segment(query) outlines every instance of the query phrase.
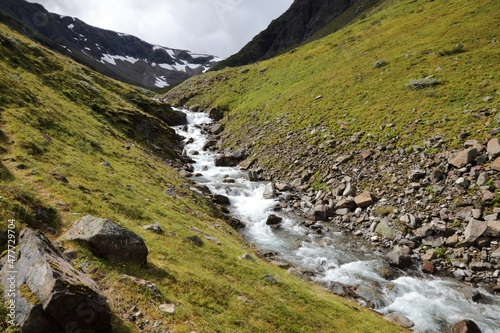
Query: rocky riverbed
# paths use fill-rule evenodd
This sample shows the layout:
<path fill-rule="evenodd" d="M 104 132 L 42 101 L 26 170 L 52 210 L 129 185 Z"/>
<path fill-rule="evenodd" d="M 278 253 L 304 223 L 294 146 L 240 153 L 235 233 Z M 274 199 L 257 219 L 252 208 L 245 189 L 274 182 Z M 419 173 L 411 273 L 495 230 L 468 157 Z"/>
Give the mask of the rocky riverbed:
<path fill-rule="evenodd" d="M 332 258 L 322 258 L 322 262 L 306 263 L 296 262 L 302 251 L 317 251 L 302 241 L 293 258 L 262 250 L 259 255 L 292 273 L 321 284 L 340 295 L 350 297 L 365 305 L 380 309 L 386 307 L 384 312 L 395 312 L 383 298 L 392 297 L 395 304 L 400 296 L 397 291 L 391 296 L 392 288 L 406 288 L 409 282 L 414 285 L 415 291 L 449 287 L 445 280 L 420 286 L 420 279 L 411 276 L 425 273 L 451 276 L 470 285 L 463 284 L 456 289 L 467 298 L 476 301 L 482 297 L 486 303 L 492 301 L 488 292 L 498 292 L 499 275 L 498 240 L 498 211 L 494 206 L 498 170 L 494 166 L 498 153 L 495 147 L 500 145 L 496 138 L 485 143 L 469 140 L 462 149 L 431 156 L 428 148 L 412 147 L 412 152 L 382 145 L 373 150 L 325 155 L 320 154 L 321 150 L 312 147 L 304 159 L 292 161 L 286 177 L 280 177 L 281 169 L 265 169 L 259 166 L 259 157 L 253 156 L 251 149 L 244 147 L 229 149 L 224 144 L 223 125 L 216 123 L 197 125 L 200 132 L 209 136 L 199 151 L 186 149 L 185 155 L 194 157 L 202 151 L 222 151 L 212 164 L 218 167 L 242 166 L 246 178 L 251 181 L 270 181 L 259 195 L 265 198 L 279 200 L 267 209 L 267 218 L 262 219 L 275 233 L 293 229 L 313 240 L 320 239 L 323 244 L 340 242 L 339 237 L 348 238 L 344 243 L 352 245 L 351 250 L 383 256 L 394 269 L 375 266 L 376 275 L 384 276 L 378 283 L 384 284 L 384 288 L 374 285 L 368 288 L 362 283 L 357 286 L 335 282 L 340 279 L 330 277 L 332 261 L 337 273 L 349 265 L 356 266 L 357 259 L 349 259 L 336 265 Z M 189 164 L 184 167 L 186 176 L 203 177 L 204 168 L 199 173 Z M 238 180 L 227 174 L 222 183 L 238 185 Z M 433 147 L 442 147 L 443 139 L 435 138 L 428 143 Z M 230 201 L 219 194 L 213 197 L 217 203 L 226 204 Z M 284 153 L 285 145 L 274 147 L 286 159 L 292 155 Z M 350 275 L 366 274 L 366 266 L 360 271 L 351 267 Z M 412 279 L 401 284 L 397 281 L 391 288 L 387 281 L 401 279 Z M 286 218 L 290 211 L 299 216 L 292 223 Z M 375 293 L 380 293 L 380 301 L 373 302 Z M 304 238 L 297 236 L 298 244 Z M 282 217 L 271 213 L 280 212 Z"/>

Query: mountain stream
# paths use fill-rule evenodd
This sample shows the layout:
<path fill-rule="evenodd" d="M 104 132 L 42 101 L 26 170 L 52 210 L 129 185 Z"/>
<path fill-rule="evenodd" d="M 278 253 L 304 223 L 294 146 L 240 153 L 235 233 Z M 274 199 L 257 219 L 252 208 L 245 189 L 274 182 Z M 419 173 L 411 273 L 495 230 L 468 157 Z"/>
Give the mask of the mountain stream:
<path fill-rule="evenodd" d="M 375 310 L 383 314 L 399 311 L 415 323 L 412 329 L 424 332 L 440 332 L 449 325 L 465 319 L 470 319 L 477 323 L 483 333 L 500 332 L 500 297 L 489 293 L 484 289 L 471 287 L 451 279 L 439 278 L 421 273 L 418 269 L 408 272 L 390 268 L 385 261 L 382 253 L 375 251 L 360 239 L 341 232 L 329 231 L 328 223 L 323 224 L 323 234 L 317 234 L 299 224 L 305 220 L 291 211 L 283 210 L 276 212 L 272 209 L 279 203 L 273 199 L 264 199 L 263 194 L 266 182 L 251 182 L 244 178 L 243 172 L 234 167 L 214 167 L 215 152 L 201 150 L 207 138 L 200 127 L 213 121 L 204 113 L 196 113 L 180 110 L 187 114 L 188 126 L 174 126 L 175 131 L 187 139 L 192 138 L 185 146 L 186 152 L 197 151 L 198 155 L 189 155 L 194 161 L 195 174 L 199 173 L 201 176 L 190 178 L 195 182 L 206 185 L 215 194 L 221 194 L 229 197 L 231 203 L 229 207 L 231 215 L 247 224 L 241 231 L 245 238 L 259 249 L 278 252 L 280 258 L 293 265 L 315 273 L 314 281 L 324 285 L 334 281 L 357 287 L 356 293 L 375 305 Z M 282 227 L 276 231 L 266 225 L 267 218 L 271 213 L 283 218 Z M 234 183 L 222 182 L 226 178 L 235 179 Z"/>

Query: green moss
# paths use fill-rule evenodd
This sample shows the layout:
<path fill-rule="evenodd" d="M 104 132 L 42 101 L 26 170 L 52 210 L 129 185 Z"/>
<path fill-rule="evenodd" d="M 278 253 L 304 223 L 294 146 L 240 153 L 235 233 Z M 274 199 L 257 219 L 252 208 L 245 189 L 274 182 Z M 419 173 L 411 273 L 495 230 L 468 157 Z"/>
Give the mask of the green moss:
<path fill-rule="evenodd" d="M 36 305 L 41 305 L 41 301 L 39 299 L 31 290 L 27 284 L 23 284 L 19 286 L 19 289 L 20 295 L 30 303 L 32 303 Z"/>

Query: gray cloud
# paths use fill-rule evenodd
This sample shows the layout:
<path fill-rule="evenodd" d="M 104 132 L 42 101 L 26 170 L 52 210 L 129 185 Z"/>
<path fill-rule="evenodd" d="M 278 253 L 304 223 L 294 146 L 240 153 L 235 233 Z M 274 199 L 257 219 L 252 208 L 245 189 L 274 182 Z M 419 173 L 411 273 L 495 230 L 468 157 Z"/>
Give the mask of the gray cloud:
<path fill-rule="evenodd" d="M 76 17 L 94 26 L 134 35 L 148 42 L 172 48 L 185 49 L 198 53 L 203 53 L 226 57 L 237 52 L 258 33 L 267 27 L 270 22 L 281 15 L 292 4 L 293 0 L 103 0 L 28 0 L 41 4 L 50 12 Z"/>

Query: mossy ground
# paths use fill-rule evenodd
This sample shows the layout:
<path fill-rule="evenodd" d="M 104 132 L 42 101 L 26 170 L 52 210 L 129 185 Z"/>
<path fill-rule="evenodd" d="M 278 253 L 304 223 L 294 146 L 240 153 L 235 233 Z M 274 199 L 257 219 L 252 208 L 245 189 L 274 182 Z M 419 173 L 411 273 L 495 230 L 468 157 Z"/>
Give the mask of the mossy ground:
<path fill-rule="evenodd" d="M 101 76 L 67 59 L 50 52 L 0 25 L 0 115 L 1 143 L 0 217 L 3 228 L 9 219 L 15 218 L 19 230 L 25 227 L 54 230 L 49 238 L 56 239 L 79 217 L 87 214 L 110 219 L 140 235 L 149 247 L 148 265 L 113 264 L 98 258 L 74 243 L 64 242 L 64 247 L 78 251 L 77 266 L 90 263 L 90 274 L 104 290 L 114 314 L 114 327 L 116 332 L 137 332 L 143 320 L 150 320 L 142 329 L 152 331 L 152 322 L 163 321 L 159 328 L 179 332 L 396 332 L 403 331 L 374 313 L 308 284 L 261 260 L 254 262 L 238 260 L 237 256 L 254 251 L 243 238 L 220 219 L 220 212 L 203 198 L 192 193 L 187 182 L 166 161 L 176 158 L 175 135 L 167 125 L 172 116 L 170 109 L 152 101 L 140 91 Z M 163 296 L 158 299 L 134 285 L 120 280 L 119 276 L 124 273 L 151 281 L 157 285 Z M 188 227 L 195 227 L 220 240 L 221 246 L 203 238 L 204 246 L 198 247 L 184 239 L 192 234 Z M 134 323 L 123 321 L 122 316 L 133 304 L 146 315 Z M 140 226 L 159 222 L 166 233 L 160 235 L 144 230 Z M 178 308 L 173 315 L 161 313 L 157 307 L 162 303 L 176 303 Z M 275 276 L 280 284 L 271 285 L 260 279 L 267 274 Z M 171 187 L 177 194 L 175 199 L 162 191 Z M 15 168 L 18 163 L 26 164 L 26 169 Z M 252 302 L 240 301 L 237 296 L 243 296 Z M 101 162 L 109 162 L 110 167 L 104 166 Z"/>
<path fill-rule="evenodd" d="M 308 130 L 307 134 L 302 135 L 300 147 L 312 144 L 317 146 L 328 140 L 347 138 L 357 132 L 365 131 L 366 135 L 356 143 L 336 148 L 346 151 L 356 148 L 368 147 L 391 140 L 399 147 L 410 148 L 433 136 L 442 136 L 450 147 L 460 146 L 466 137 L 483 141 L 498 123 L 494 118 L 499 107 L 500 44 L 498 34 L 498 22 L 500 18 L 497 1 L 483 0 L 474 2 L 393 0 L 379 3 L 365 12 L 359 20 L 328 36 L 267 61 L 247 66 L 208 73 L 188 80 L 165 95 L 166 100 L 173 103 L 219 108 L 227 111 L 223 122 L 226 127 L 226 145 L 234 147 L 241 145 L 250 146 L 254 155 L 278 144 L 288 144 L 283 139 L 290 133 Z M 263 156 L 269 167 L 281 167 L 279 156 Z M 440 83 L 412 90 L 412 80 Z M 467 133 L 469 137 L 458 134 Z"/>

